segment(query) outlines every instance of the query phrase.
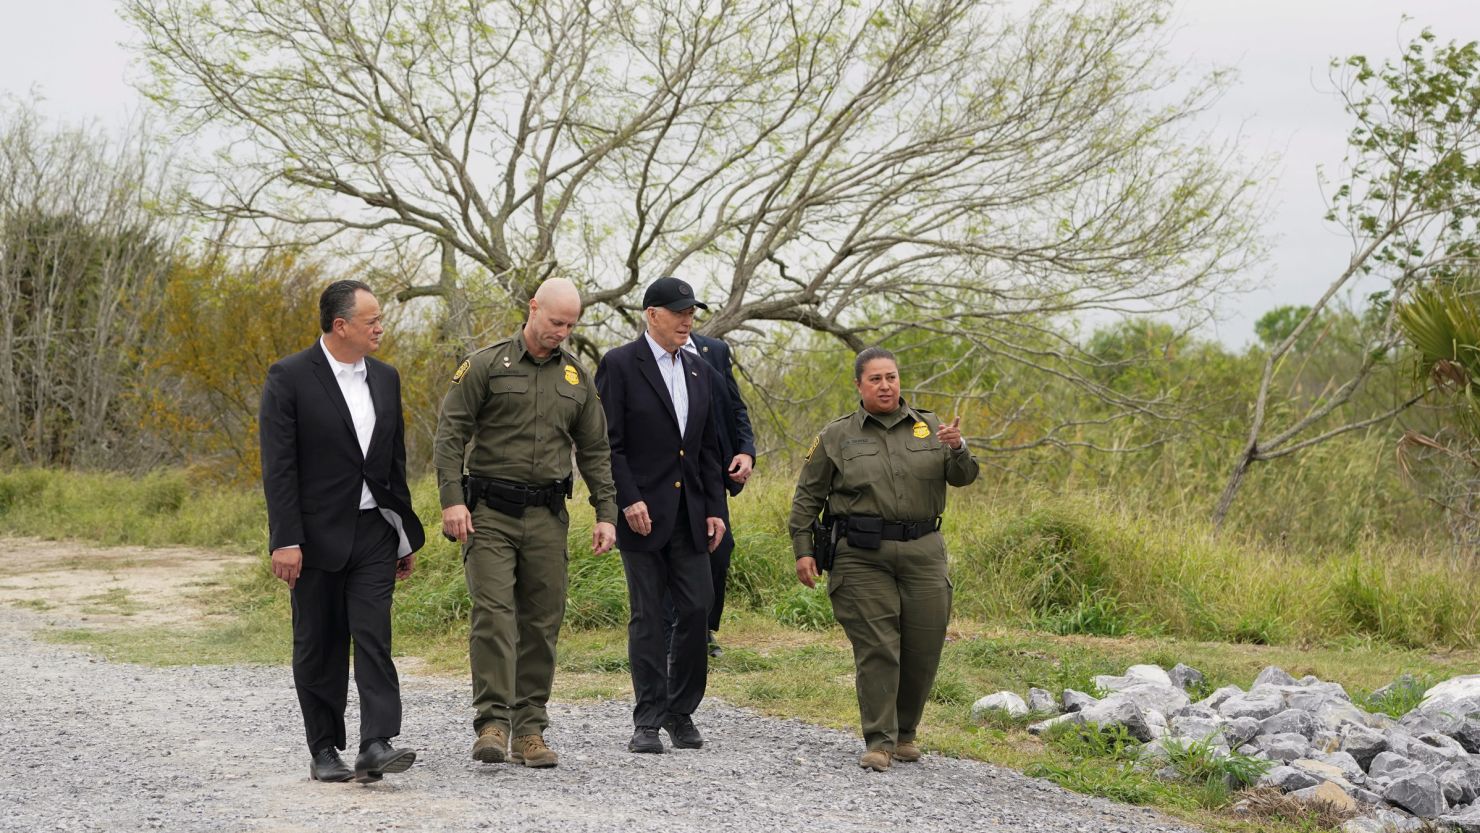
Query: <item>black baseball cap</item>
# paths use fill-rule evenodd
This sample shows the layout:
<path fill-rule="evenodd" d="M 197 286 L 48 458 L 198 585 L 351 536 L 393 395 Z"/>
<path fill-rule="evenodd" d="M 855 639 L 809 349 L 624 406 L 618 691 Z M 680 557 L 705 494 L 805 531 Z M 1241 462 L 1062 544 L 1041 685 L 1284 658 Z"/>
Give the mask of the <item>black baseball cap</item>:
<path fill-rule="evenodd" d="M 648 286 L 643 297 L 643 307 L 662 307 L 675 313 L 693 307 L 708 310 L 708 306 L 695 298 L 693 290 L 688 283 L 675 277 L 667 276 L 658 279 Z"/>

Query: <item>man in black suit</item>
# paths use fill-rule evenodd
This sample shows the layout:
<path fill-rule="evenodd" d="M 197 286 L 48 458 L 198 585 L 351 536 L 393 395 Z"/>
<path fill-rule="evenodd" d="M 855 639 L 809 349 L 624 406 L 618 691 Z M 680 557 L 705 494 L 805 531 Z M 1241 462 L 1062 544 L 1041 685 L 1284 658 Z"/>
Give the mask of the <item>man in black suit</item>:
<path fill-rule="evenodd" d="M 719 463 L 725 467 L 723 484 L 730 497 L 738 496 L 753 472 L 756 454 L 753 430 L 733 372 L 730 346 L 723 340 L 692 332 L 689 342 L 682 348 L 704 360 L 715 372 L 711 377 L 715 394 L 711 399 L 711 418 L 716 425 L 720 446 Z M 711 657 L 721 657 L 722 651 L 715 636 L 719 629 L 724 605 L 726 582 L 735 543 L 727 501 L 722 519 L 727 527 L 720 545 L 709 555 L 714 597 L 708 620 L 707 649 Z"/>
<path fill-rule="evenodd" d="M 424 545 L 423 525 L 412 510 L 405 470 L 404 426 L 397 370 L 368 356 L 378 348 L 384 330 L 378 302 L 365 283 L 341 280 L 330 285 L 320 297 L 320 341 L 271 365 L 262 395 L 259 428 L 264 488 L 268 511 L 272 571 L 291 589 L 294 681 L 303 715 L 314 781 L 348 781 L 352 775 L 336 751 L 346 747 L 345 721 L 351 639 L 361 708 L 360 747 L 353 778 L 366 783 L 411 767 L 416 752 L 391 748 L 388 740 L 400 733 L 401 711 L 398 676 L 391 656 L 391 602 L 395 581 L 411 575 L 415 552 Z"/>
<path fill-rule="evenodd" d="M 596 369 L 596 384 L 607 418 L 620 517 L 616 533 L 630 594 L 629 653 L 636 703 L 634 714 L 635 731 L 628 747 L 631 752 L 658 753 L 665 751 L 657 731 L 664 728 L 676 748 L 700 748 L 703 739 L 692 720 L 707 683 L 706 622 L 713 595 L 708 556 L 724 535 L 724 502 L 718 434 L 710 414 L 711 376 L 701 361 L 681 349 L 692 329 L 695 307 L 704 308 L 686 282 L 666 276 L 647 287 L 643 301 L 646 332 L 632 342 L 607 352 Z M 676 613 L 671 662 L 664 637 L 664 595 L 670 596 Z"/>

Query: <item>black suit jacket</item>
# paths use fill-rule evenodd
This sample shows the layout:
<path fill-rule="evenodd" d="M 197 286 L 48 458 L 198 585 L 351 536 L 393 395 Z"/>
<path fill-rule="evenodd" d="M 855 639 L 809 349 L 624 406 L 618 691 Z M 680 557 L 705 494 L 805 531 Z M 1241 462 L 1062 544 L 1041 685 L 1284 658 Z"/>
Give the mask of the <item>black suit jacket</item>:
<path fill-rule="evenodd" d="M 301 544 L 304 567 L 331 570 L 343 568 L 353 543 L 362 483 L 366 482 L 378 506 L 398 514 L 413 552 L 424 546 L 424 530 L 413 509 L 406 479 L 404 429 L 398 372 L 389 365 L 366 356 L 367 379 L 376 418 L 368 453 L 362 454 L 348 407 L 319 342 L 307 349 L 282 359 L 270 366 L 259 409 L 259 429 L 264 489 L 269 517 L 269 550 Z"/>
<path fill-rule="evenodd" d="M 607 419 L 618 505 L 621 510 L 641 500 L 646 503 L 653 528 L 648 536 L 637 535 L 628 525 L 624 514 L 617 522 L 617 543 L 620 548 L 637 551 L 656 551 L 672 537 L 681 496 L 687 508 L 689 529 L 697 552 L 707 552 L 705 517 L 723 517 L 724 503 L 718 434 L 711 416 L 712 377 L 702 362 L 680 349 L 689 401 L 686 430 L 680 438 L 674 407 L 645 336 L 605 353 L 594 377 Z"/>
<path fill-rule="evenodd" d="M 720 446 L 720 465 L 725 471 L 736 454 L 748 454 L 754 462 L 756 455 L 754 436 L 746 405 L 741 397 L 737 381 L 734 377 L 729 346 L 724 340 L 692 333 L 691 338 L 700 356 L 717 374 L 711 379 L 715 394 L 712 398 L 711 417 L 716 425 Z M 739 495 L 745 484 L 737 483 L 722 473 L 722 484 L 731 496 Z"/>

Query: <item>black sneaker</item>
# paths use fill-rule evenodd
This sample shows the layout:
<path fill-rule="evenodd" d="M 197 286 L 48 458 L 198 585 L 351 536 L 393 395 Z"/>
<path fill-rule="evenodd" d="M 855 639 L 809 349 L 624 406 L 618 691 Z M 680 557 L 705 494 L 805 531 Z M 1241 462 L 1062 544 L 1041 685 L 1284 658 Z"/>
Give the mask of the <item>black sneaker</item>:
<path fill-rule="evenodd" d="M 672 714 L 663 722 L 662 727 L 667 732 L 674 747 L 684 749 L 697 749 L 702 747 L 703 743 L 702 737 L 689 715 Z"/>
<path fill-rule="evenodd" d="M 713 658 L 720 658 L 724 653 L 722 648 L 717 641 L 716 636 L 714 631 L 709 631 L 708 636 L 707 647 L 708 655 Z"/>
<path fill-rule="evenodd" d="M 654 727 L 646 727 L 638 726 L 628 744 L 628 752 L 639 753 L 661 753 L 665 751 L 658 733 L 658 729 Z"/>

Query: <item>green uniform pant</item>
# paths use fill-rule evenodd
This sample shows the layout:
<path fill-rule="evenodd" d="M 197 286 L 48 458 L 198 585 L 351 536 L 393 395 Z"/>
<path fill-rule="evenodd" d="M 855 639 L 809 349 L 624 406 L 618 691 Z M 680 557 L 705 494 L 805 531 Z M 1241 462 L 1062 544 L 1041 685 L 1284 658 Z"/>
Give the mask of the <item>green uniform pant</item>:
<path fill-rule="evenodd" d="M 481 504 L 472 512 L 474 531 L 464 547 L 465 574 L 471 602 L 469 647 L 476 731 L 489 724 L 497 725 L 512 737 L 542 733 L 548 724 L 546 709 L 555 669 L 557 639 L 565 608 L 567 577 L 567 517 L 563 511 L 559 517 L 544 507 L 530 507 L 517 519 Z"/>
<path fill-rule="evenodd" d="M 853 646 L 856 672 L 856 687 L 864 738 L 869 749 L 892 750 L 898 742 L 913 741 L 937 671 L 951 609 L 952 594 L 943 537 L 937 532 L 911 542 L 884 541 L 879 550 L 863 550 L 841 543 L 827 586 L 835 615 Z"/>

